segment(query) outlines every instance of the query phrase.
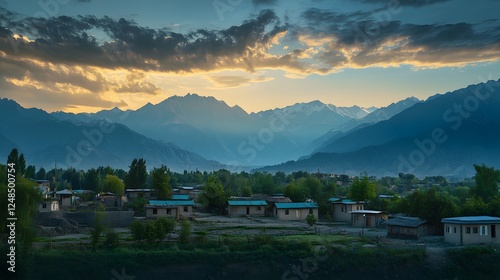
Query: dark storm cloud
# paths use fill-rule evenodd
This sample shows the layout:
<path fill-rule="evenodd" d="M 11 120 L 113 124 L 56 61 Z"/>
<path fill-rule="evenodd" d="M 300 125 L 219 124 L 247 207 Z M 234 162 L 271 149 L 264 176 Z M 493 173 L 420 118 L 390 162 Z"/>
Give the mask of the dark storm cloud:
<path fill-rule="evenodd" d="M 404 63 L 421 66 L 436 61 L 452 65 L 499 59 L 500 28 L 499 21 L 485 21 L 481 23 L 425 24 L 411 24 L 393 20 L 390 7 L 371 11 L 360 11 L 348 13 L 339 13 L 328 10 L 310 9 L 303 13 L 299 24 L 282 24 L 273 10 L 263 10 L 256 17 L 222 30 L 200 29 L 185 33 L 173 32 L 167 29 L 154 29 L 141 26 L 132 20 L 90 16 L 16 19 L 16 15 L 4 9 L 0 9 L 0 51 L 8 55 L 66 65 L 78 65 L 111 69 L 148 70 L 179 73 L 228 69 L 240 69 L 253 72 L 258 69 L 281 69 L 303 74 L 318 73 L 324 74 L 339 69 L 351 67 L 365 67 L 382 64 L 384 59 L 392 66 Z M 271 54 L 270 49 L 286 35 L 286 43 L 300 41 L 304 46 L 286 49 L 279 54 Z M 156 94 L 159 89 L 145 82 L 128 85 L 119 91 L 139 91 L 142 86 L 145 93 Z M 97 30 L 102 38 L 98 39 L 92 35 Z"/>
<path fill-rule="evenodd" d="M 310 9 L 303 13 L 302 17 L 308 24 L 294 29 L 293 35 L 296 39 L 304 35 L 322 37 L 333 37 L 332 42 L 329 49 L 318 55 L 319 59 L 332 67 L 341 67 L 348 64 L 364 67 L 386 63 L 392 64 L 405 63 L 419 65 L 435 62 L 446 64 L 473 62 L 477 60 L 495 60 L 499 58 L 500 52 L 500 26 L 497 21 L 492 27 L 492 22 L 473 24 L 464 22 L 448 24 L 410 24 L 392 20 L 388 10 L 379 10 L 371 12 L 358 12 L 342 14 L 326 10 Z M 356 53 L 348 57 L 338 50 L 347 48 L 356 49 Z"/>
<path fill-rule="evenodd" d="M 5 34 L 4 39 L 11 32 L 28 36 L 33 41 L 16 40 L 15 44 L 20 54 L 36 59 L 48 60 L 58 63 L 80 64 L 111 68 L 131 67 L 146 70 L 153 70 L 179 72 L 188 72 L 196 70 L 211 70 L 217 67 L 233 67 L 252 71 L 254 66 L 251 58 L 258 58 L 262 55 L 255 51 L 265 47 L 281 32 L 285 32 L 285 27 L 279 25 L 279 19 L 272 10 L 264 10 L 255 18 L 244 22 L 240 25 L 230 27 L 224 30 L 215 30 L 201 29 L 185 34 L 177 33 L 162 29 L 153 29 L 140 26 L 133 21 L 122 19 L 117 20 L 107 17 L 99 18 L 92 16 L 82 16 L 75 18 L 64 16 L 49 18 L 29 18 L 10 22 L 9 26 L 4 26 L 0 30 L 0 34 Z M 95 29 L 104 31 L 110 39 L 104 43 L 98 43 L 95 37 L 90 34 Z M 13 41 L 2 40 L 0 47 L 9 54 L 14 54 L 14 49 L 7 46 Z"/>

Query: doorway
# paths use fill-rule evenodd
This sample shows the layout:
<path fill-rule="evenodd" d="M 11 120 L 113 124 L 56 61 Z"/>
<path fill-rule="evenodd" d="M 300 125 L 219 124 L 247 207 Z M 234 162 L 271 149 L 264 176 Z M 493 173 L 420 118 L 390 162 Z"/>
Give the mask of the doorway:
<path fill-rule="evenodd" d="M 491 225 L 491 234 L 492 238 L 495 238 L 496 236 L 496 227 L 495 225 Z"/>
<path fill-rule="evenodd" d="M 250 208 L 248 207 L 246 207 L 246 214 L 249 215 L 250 213 Z"/>

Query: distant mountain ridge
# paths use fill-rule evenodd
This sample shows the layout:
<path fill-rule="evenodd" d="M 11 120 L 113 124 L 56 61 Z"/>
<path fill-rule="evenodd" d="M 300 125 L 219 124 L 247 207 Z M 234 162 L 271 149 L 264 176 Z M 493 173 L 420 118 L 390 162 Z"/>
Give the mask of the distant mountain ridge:
<path fill-rule="evenodd" d="M 52 167 L 57 160 L 59 166 L 73 167 L 83 169 L 107 165 L 117 168 L 127 169 L 133 158 L 145 158 L 149 169 L 164 164 L 174 171 L 182 171 L 186 169 L 212 170 L 214 166 L 221 166 L 219 162 L 207 160 L 197 154 L 185 150 L 173 144 L 150 139 L 118 123 L 110 123 L 105 120 L 75 123 L 68 121 L 61 121 L 42 110 L 36 109 L 25 109 L 12 100 L 0 99 L 0 141 L 1 145 L 0 156 L 6 158 L 11 149 L 15 147 L 25 154 L 27 162 L 37 166 Z"/>
<path fill-rule="evenodd" d="M 412 106 L 421 101 L 413 96 L 400 101 L 378 109 L 359 119 L 352 119 L 335 129 L 330 130 L 329 132 L 311 142 L 311 151 L 316 152 L 323 151 L 325 147 L 329 145 L 336 140 L 355 130 L 389 119 L 395 115 Z"/>
<path fill-rule="evenodd" d="M 308 158 L 259 169 L 268 172 L 280 171 L 291 172 L 299 170 L 345 173 L 356 175 L 362 172 L 377 176 L 396 175 L 400 172 L 411 173 L 422 176 L 437 175 L 456 177 L 472 176 L 474 173 L 473 164 L 483 164 L 500 167 L 500 131 L 496 128 L 500 128 L 500 80 L 470 86 L 455 91 L 433 96 L 406 109 L 386 120 L 354 130 L 339 137 Z"/>
<path fill-rule="evenodd" d="M 68 114 L 60 112 L 52 114 L 62 120 L 67 120 L 84 123 L 93 120 L 105 119 L 113 122 L 121 123 L 148 137 L 174 143 L 185 149 L 195 152 L 206 158 L 236 165 L 255 166 L 270 164 L 297 158 L 310 151 L 306 149 L 312 141 L 326 132 L 343 124 L 355 117 L 367 116 L 375 108 L 365 109 L 357 106 L 349 107 L 338 107 L 318 101 L 314 101 L 307 103 L 299 103 L 287 107 L 248 114 L 238 106 L 229 106 L 224 102 L 211 97 L 206 97 L 195 94 L 188 94 L 184 96 L 173 96 L 155 105 L 149 103 L 136 110 L 123 111 L 116 108 L 111 110 L 105 110 L 92 114 Z"/>

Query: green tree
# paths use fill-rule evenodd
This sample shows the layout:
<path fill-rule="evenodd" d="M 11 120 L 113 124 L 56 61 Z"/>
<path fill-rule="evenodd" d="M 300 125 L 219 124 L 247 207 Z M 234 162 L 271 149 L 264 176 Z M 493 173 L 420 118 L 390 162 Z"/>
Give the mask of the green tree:
<path fill-rule="evenodd" d="M 400 212 L 411 216 L 415 216 L 425 220 L 439 227 L 441 233 L 443 230 L 443 226 L 441 222 L 441 218 L 457 216 L 460 214 L 460 209 L 452 200 L 450 196 L 443 193 L 439 193 L 435 187 L 426 191 L 418 190 L 407 196 L 404 199 L 398 200 L 398 204 L 395 208 L 396 212 Z"/>
<path fill-rule="evenodd" d="M 317 221 L 317 219 L 313 214 L 309 214 L 306 218 L 306 220 L 309 226 L 313 226 Z"/>
<path fill-rule="evenodd" d="M 115 231 L 112 229 L 108 229 L 105 234 L 105 245 L 111 248 L 115 248 L 119 246 L 120 240 L 119 234 Z"/>
<path fill-rule="evenodd" d="M 170 182 L 170 178 L 168 174 L 168 170 L 166 166 L 162 165 L 162 166 L 158 168 L 154 168 L 151 174 L 152 176 L 152 188 L 156 190 L 157 198 L 161 200 L 170 199 L 172 195 L 172 189 L 169 183 Z"/>
<path fill-rule="evenodd" d="M 246 197 L 251 197 L 252 195 L 252 190 L 250 186 L 246 185 L 242 187 L 241 192 L 241 196 Z"/>
<path fill-rule="evenodd" d="M 170 234 L 175 228 L 175 220 L 166 218 L 160 218 L 155 221 L 155 227 L 156 237 L 160 242 L 165 239 L 166 234 L 170 235 Z"/>
<path fill-rule="evenodd" d="M 481 197 L 479 197 L 475 196 L 467 200 L 463 205 L 461 209 L 462 215 L 467 216 L 475 216 L 490 215 L 491 210 L 488 204 L 483 201 Z"/>
<path fill-rule="evenodd" d="M 36 174 L 36 179 L 39 180 L 46 180 L 47 178 L 46 170 L 42 167 L 41 167 Z"/>
<path fill-rule="evenodd" d="M 146 162 L 145 160 L 141 158 L 142 159 L 134 159 L 129 167 L 130 168 L 125 178 L 125 182 L 126 188 L 130 189 L 131 188 L 143 188 L 145 184 L 147 179 Z"/>
<path fill-rule="evenodd" d="M 103 221 L 104 219 L 104 212 L 100 211 L 97 211 L 96 214 L 93 228 L 91 232 L 91 245 L 94 250 L 96 249 L 99 242 L 99 239 L 102 233 L 104 232 L 105 228 Z"/>
<path fill-rule="evenodd" d="M 183 221 L 181 224 L 181 228 L 179 236 L 179 241 L 182 243 L 187 243 L 190 241 L 191 233 L 191 225 L 189 221 L 187 220 L 183 220 Z"/>
<path fill-rule="evenodd" d="M 36 167 L 33 165 L 29 165 L 26 170 L 26 172 L 25 177 L 29 179 L 35 179 L 36 177 Z"/>
<path fill-rule="evenodd" d="M 357 201 L 364 201 L 372 199 L 376 197 L 376 185 L 374 182 L 370 182 L 369 178 L 367 176 L 363 176 L 361 179 L 357 177 L 356 177 L 351 185 L 349 190 L 348 197 L 349 197 Z"/>
<path fill-rule="evenodd" d="M 290 182 L 285 188 L 284 193 L 285 196 L 290 198 L 293 202 L 303 202 L 307 199 L 309 198 L 309 191 L 305 186 L 305 185 L 300 183 L 300 180 L 304 180 L 300 178 L 299 183 L 295 181 Z"/>
<path fill-rule="evenodd" d="M 148 220 L 144 226 L 144 237 L 146 241 L 146 242 L 150 243 L 150 244 L 154 242 L 157 236 L 155 223 L 154 222 L 150 220 L 149 222 Z"/>
<path fill-rule="evenodd" d="M 130 226 L 130 231 L 133 239 L 137 242 L 142 242 L 145 238 L 145 233 L 144 235 L 145 229 L 144 222 L 137 220 L 133 222 L 132 222 Z"/>
<path fill-rule="evenodd" d="M 222 212 L 227 201 L 227 197 L 225 192 L 220 181 L 214 176 L 210 176 L 207 181 L 203 187 L 203 192 L 200 198 L 200 202 L 206 207 L 210 209 L 214 209 Z"/>
<path fill-rule="evenodd" d="M 118 196 L 122 196 L 124 193 L 124 184 L 121 179 L 114 175 L 106 175 L 104 185 L 104 191 L 106 192 L 110 192 Z"/>
<path fill-rule="evenodd" d="M 94 168 L 90 169 L 85 173 L 83 177 L 82 188 L 87 190 L 91 190 L 97 193 L 99 193 L 103 191 L 103 181 L 100 174 L 98 170 Z"/>
<path fill-rule="evenodd" d="M 18 161 L 18 168 L 17 166 L 18 171 L 21 176 L 25 176 L 26 172 L 26 162 L 24 156 L 24 154 L 20 154 Z"/>
<path fill-rule="evenodd" d="M 470 191 L 473 196 L 480 197 L 483 201 L 487 202 L 494 199 L 498 196 L 498 182 L 500 179 L 500 171 L 496 170 L 492 167 L 488 167 L 483 164 L 482 166 L 474 165 L 476 172 L 475 179 L 476 183 L 475 186 L 470 189 Z"/>

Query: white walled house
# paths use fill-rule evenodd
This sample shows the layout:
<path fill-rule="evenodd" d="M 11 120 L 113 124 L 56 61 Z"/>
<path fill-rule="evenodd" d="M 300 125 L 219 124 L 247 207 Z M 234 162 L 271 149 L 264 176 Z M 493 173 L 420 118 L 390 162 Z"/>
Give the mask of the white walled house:
<path fill-rule="evenodd" d="M 166 217 L 173 218 L 177 220 L 183 217 L 192 217 L 194 202 L 191 200 L 150 200 L 149 204 L 145 205 L 146 211 L 146 218 L 155 218 Z"/>
<path fill-rule="evenodd" d="M 500 244 L 499 236 L 497 238 L 497 231 L 500 227 L 500 217 L 482 216 L 464 216 L 462 217 L 444 218 L 440 221 L 444 224 L 444 232 L 445 242 L 462 245 L 479 244 Z"/>
<path fill-rule="evenodd" d="M 352 222 L 351 211 L 364 210 L 364 201 L 354 201 L 349 199 L 335 198 L 330 198 L 329 200 L 332 205 L 332 221 L 337 222 Z"/>
<path fill-rule="evenodd" d="M 264 216 L 266 213 L 267 202 L 263 200 L 228 200 L 228 216 L 232 217 L 241 216 Z"/>
<path fill-rule="evenodd" d="M 280 220 L 305 220 L 309 214 L 311 214 L 318 218 L 318 207 L 317 203 L 313 202 L 309 202 L 297 203 L 292 202 L 290 203 L 275 203 L 273 209 L 273 216 Z"/>
<path fill-rule="evenodd" d="M 38 208 L 38 212 L 48 212 L 59 211 L 59 202 L 56 200 L 47 199 L 45 200 L 44 200 L 40 203 Z"/>

